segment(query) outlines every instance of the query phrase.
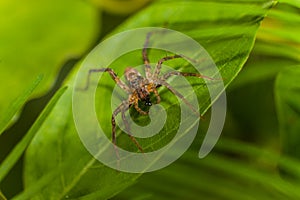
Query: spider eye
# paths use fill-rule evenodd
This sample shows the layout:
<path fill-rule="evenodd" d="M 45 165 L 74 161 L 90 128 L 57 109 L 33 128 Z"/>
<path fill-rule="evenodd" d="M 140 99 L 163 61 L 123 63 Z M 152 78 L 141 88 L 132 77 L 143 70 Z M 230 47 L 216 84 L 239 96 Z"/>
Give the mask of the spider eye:
<path fill-rule="evenodd" d="M 145 102 L 145 106 L 152 106 L 152 104 L 150 100 L 150 98 L 147 98 Z"/>
<path fill-rule="evenodd" d="M 150 102 L 145 102 L 145 106 L 152 106 L 152 103 Z"/>

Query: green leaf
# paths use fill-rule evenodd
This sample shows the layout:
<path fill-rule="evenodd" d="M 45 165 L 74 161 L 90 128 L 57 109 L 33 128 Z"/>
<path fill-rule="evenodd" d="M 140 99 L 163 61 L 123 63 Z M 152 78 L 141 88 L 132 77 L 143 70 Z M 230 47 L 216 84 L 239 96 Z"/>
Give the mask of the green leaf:
<path fill-rule="evenodd" d="M 300 158 L 300 150 L 299 146 L 300 142 L 299 136 L 300 128 L 300 93 L 299 79 L 300 71 L 300 66 L 291 67 L 286 69 L 279 73 L 276 80 L 275 90 L 276 98 L 276 104 L 279 122 L 282 142 L 282 146 L 284 153 L 291 156 L 295 156 L 296 158 Z"/>
<path fill-rule="evenodd" d="M 6 200 L 7 198 L 3 195 L 1 191 L 0 192 L 0 200 Z"/>
<path fill-rule="evenodd" d="M 26 91 L 15 100 L 13 101 L 5 113 L 1 116 L 0 121 L 0 135 L 2 134 L 5 129 L 9 126 L 12 120 L 12 119 L 16 114 L 22 107 L 26 102 L 32 93 L 34 91 L 41 81 L 43 77 L 42 75 L 41 75 L 37 77 L 37 78 Z"/>
<path fill-rule="evenodd" d="M 178 1 L 171 7 L 171 1 L 164 1 L 161 3 L 156 3 L 144 11 L 150 14 L 146 15 L 141 11 L 135 18 L 124 23 L 116 32 L 124 31 L 130 28 L 136 28 L 149 26 L 148 21 L 152 21 L 151 26 L 160 26 L 179 31 L 193 38 L 201 45 L 205 48 L 215 62 L 221 74 L 224 79 L 224 83 L 226 87 L 236 76 L 241 69 L 242 64 L 244 64 L 249 55 L 254 43 L 254 37 L 262 19 L 266 14 L 267 9 L 272 7 L 275 3 L 274 1 L 240 2 L 225 3 L 221 2 L 209 2 L 193 1 L 188 3 L 184 1 Z M 204 108 L 209 106 L 209 98 L 201 96 L 203 104 L 199 107 Z M 126 63 L 118 67 L 117 72 L 123 73 L 125 67 L 130 66 L 125 60 L 121 60 Z M 175 70 L 190 70 L 186 65 L 178 66 L 178 62 Z M 176 12 L 165 12 L 170 9 L 176 10 Z M 152 57 L 157 60 L 159 58 L 157 55 Z M 201 87 L 196 87 L 196 90 L 201 90 Z M 189 13 L 199 13 L 194 15 Z M 227 13 L 223 13 L 225 9 Z M 156 14 L 161 12 L 161 15 Z"/>
<path fill-rule="evenodd" d="M 101 187 L 104 191 L 97 199 L 104 199 L 116 192 L 115 189 L 121 187 L 121 183 L 127 185 L 131 182 L 129 177 L 122 175 L 118 172 L 110 169 L 104 166 L 94 159 L 86 150 L 82 144 L 77 134 L 73 120 L 71 107 L 72 99 L 72 90 L 70 87 L 64 94 L 50 114 L 45 122 L 42 126 L 26 152 L 25 169 L 25 187 L 30 189 L 24 192 L 19 198 L 21 199 L 29 193 L 33 195 L 30 199 L 43 199 L 47 197 L 50 199 L 61 199 L 67 197 L 72 198 L 88 191 L 92 191 L 96 188 Z M 35 185 L 36 181 L 48 175 L 51 178 L 44 178 L 50 181 L 51 185 L 47 182 L 42 181 L 41 185 L 37 186 L 40 190 L 36 190 Z M 111 185 L 103 185 L 103 183 L 113 181 L 118 184 L 112 187 Z M 61 173 L 53 178 L 50 174 L 61 169 Z"/>
<path fill-rule="evenodd" d="M 39 186 L 40 190 L 35 190 L 33 199 L 61 199 L 65 198 L 88 199 L 109 199 L 126 187 L 130 186 L 142 174 L 131 174 L 119 172 L 105 166 L 91 156 L 83 146 L 77 134 L 73 120 L 71 107 L 72 103 L 72 90 L 68 89 L 53 110 L 33 140 L 26 153 L 24 177 L 25 181 L 25 189 L 24 194 L 32 192 L 31 188 L 44 176 L 58 169 L 61 173 L 47 184 Z M 159 1 L 131 18 L 115 32 L 146 26 L 163 26 L 167 23 L 168 28 L 183 32 L 197 40 L 210 54 L 216 63 L 224 79 L 226 86 L 235 78 L 245 62 L 252 48 L 257 30 L 268 9 L 273 5 L 273 1 L 244 2 L 236 1 L 229 3 L 189 1 Z M 176 107 L 178 103 L 170 93 L 161 90 L 162 103 L 170 103 L 174 107 L 169 109 L 173 115 L 168 116 L 168 123 L 164 130 L 164 134 L 146 141 L 140 141 L 143 148 L 148 150 L 157 149 L 172 139 L 172 135 L 176 132 L 177 120 Z M 96 106 L 101 123 L 106 125 L 102 128 L 110 136 L 111 122 L 110 98 L 114 84 L 107 74 L 102 77 L 107 86 L 98 88 L 96 95 Z M 122 74 L 126 66 L 134 66 L 142 64 L 140 51 L 136 51 L 123 56 L 110 66 L 119 74 Z M 195 84 L 194 89 L 201 100 L 199 105 L 203 111 L 207 110 L 211 103 L 206 89 L 201 85 L 202 81 L 198 79 L 190 82 Z M 123 133 L 118 138 L 118 145 L 135 151 L 136 147 Z M 182 61 L 169 62 L 171 66 L 178 70 L 187 71 L 194 70 Z M 151 51 L 150 58 L 154 62 L 165 56 L 165 52 Z M 136 120 L 143 119 L 132 109 L 132 113 Z M 112 48 L 122 48 L 122 46 L 115 46 Z M 126 44 L 125 40 L 122 44 Z"/>
<path fill-rule="evenodd" d="M 57 74 L 63 63 L 70 59 L 82 55 L 92 42 L 97 32 L 94 28 L 98 19 L 97 10 L 85 2 L 80 0 L 70 0 L 64 1 L 54 0 L 46 0 L 40 1 L 30 0 L 25 2 L 21 2 L 16 0 L 4 0 L 0 2 L 0 25 L 1 29 L 0 34 L 0 78 L 1 82 L 0 89 L 1 96 L 0 101 L 0 115 L 2 116 L 9 105 L 18 95 L 22 93 L 34 78 L 40 74 L 44 74 L 44 78 L 39 87 L 34 93 L 36 95 L 48 90 L 55 81 Z"/>
<path fill-rule="evenodd" d="M 257 38 L 251 55 L 244 69 L 230 87 L 230 89 L 237 89 L 249 84 L 256 84 L 263 81 L 274 79 L 278 73 L 286 67 L 298 64 L 300 60 L 300 40 L 297 33 L 300 33 L 299 25 L 300 21 L 300 17 L 298 13 L 298 10 L 291 6 L 280 3 L 278 3 L 275 8 L 270 10 L 259 29 L 257 33 Z"/>
<path fill-rule="evenodd" d="M 113 13 L 119 15 L 124 15 L 129 14 L 136 11 L 151 1 L 152 0 L 127 0 L 123 1 L 113 0 L 89 0 L 92 2 L 97 5 L 102 9 L 108 12 Z"/>
<path fill-rule="evenodd" d="M 298 8 L 288 5 L 279 3 L 276 7 L 269 12 L 267 17 L 262 24 L 262 25 L 258 32 L 257 36 L 258 40 L 257 44 L 256 51 L 258 55 L 264 54 L 265 55 L 289 58 L 290 59 L 300 62 L 300 40 L 297 36 L 300 31 L 298 24 L 300 23 L 300 17 L 298 12 Z"/>
<path fill-rule="evenodd" d="M 241 72 L 228 89 L 230 90 L 228 101 L 230 102 L 228 109 L 232 112 L 226 116 L 231 115 L 235 118 L 228 120 L 232 125 L 234 120 L 237 124 L 237 128 L 242 133 L 243 137 L 249 137 L 245 135 L 251 135 L 251 141 L 255 141 L 266 146 L 273 146 L 279 143 L 278 138 L 273 136 L 279 136 L 278 125 L 278 121 L 276 115 L 273 90 L 274 86 L 274 81 L 278 73 L 288 66 L 299 65 L 300 45 L 298 34 L 300 30 L 298 25 L 300 21 L 300 17 L 296 8 L 279 2 L 274 9 L 271 9 L 257 32 L 257 39 L 250 56 L 246 64 Z M 238 131 L 236 134 L 241 135 Z"/>
<path fill-rule="evenodd" d="M 281 0 L 278 2 L 286 3 L 294 6 L 300 8 L 300 1 L 298 0 Z"/>
<path fill-rule="evenodd" d="M 293 171 L 299 174 L 299 162 L 288 162 L 289 158 L 280 157 L 278 153 L 264 150 L 259 147 L 231 139 L 222 138 L 216 147 L 220 152 L 212 152 L 209 156 L 204 159 L 197 159 L 197 152 L 191 150 L 185 153 L 182 158 L 169 167 L 157 172 L 141 177 L 138 183 L 119 194 L 114 199 L 129 199 L 134 196 L 138 195 L 143 196 L 148 195 L 152 199 L 224 199 L 237 200 L 242 199 L 251 200 L 262 199 L 266 200 L 279 199 L 284 199 L 295 200 L 299 198 L 299 194 L 298 189 L 300 185 L 299 179 L 291 181 L 283 179 L 278 175 L 278 171 L 276 165 L 285 159 L 283 163 L 286 167 L 294 167 Z"/>
<path fill-rule="evenodd" d="M 229 89 L 232 90 L 239 89 L 243 90 L 244 88 L 242 87 L 249 85 L 249 84 L 256 85 L 264 81 L 274 79 L 279 72 L 288 66 L 295 65 L 297 62 L 294 61 L 289 59 L 279 58 L 266 57 L 265 59 L 261 60 L 258 63 L 259 57 L 259 53 L 255 51 L 255 46 L 253 50 L 254 55 L 251 56 L 247 62 L 247 63 L 239 75 L 235 80 L 230 86 Z"/>
<path fill-rule="evenodd" d="M 46 107 L 25 136 L 24 137 L 15 147 L 12 151 L 7 157 L 1 164 L 0 169 L 0 183 L 3 179 L 14 165 L 20 158 L 36 133 L 47 117 L 58 100 L 63 93 L 65 92 L 66 88 L 61 88 L 63 89 L 59 90 Z"/>

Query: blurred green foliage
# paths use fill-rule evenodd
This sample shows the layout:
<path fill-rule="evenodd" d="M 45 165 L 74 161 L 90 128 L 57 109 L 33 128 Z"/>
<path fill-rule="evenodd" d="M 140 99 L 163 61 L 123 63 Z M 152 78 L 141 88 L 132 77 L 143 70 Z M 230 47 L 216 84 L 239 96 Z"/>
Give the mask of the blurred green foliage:
<path fill-rule="evenodd" d="M 0 78 L 1 82 L 0 89 L 1 94 L 6 94 L 0 100 L 0 111 L 1 115 L 8 107 L 9 103 L 15 99 L 39 74 L 45 74 L 43 81 L 35 93 L 43 93 L 47 91 L 55 81 L 58 72 L 63 63 L 70 58 L 76 58 L 82 55 L 92 43 L 99 30 L 97 26 L 98 19 L 96 9 L 87 3 L 80 1 L 38 1 L 30 0 L 25 3 L 21 3 L 17 1 L 0 1 L 1 28 L 0 35 L 1 40 L 0 57 L 0 65 L 1 71 Z"/>
<path fill-rule="evenodd" d="M 300 175 L 299 148 L 300 144 L 299 129 L 300 116 L 299 81 L 300 41 L 299 37 L 300 5 L 298 1 L 292 0 L 277 1 L 261 0 L 226 0 L 222 1 L 200 0 L 159 0 L 153 1 L 125 0 L 121 2 L 100 0 L 86 1 L 43 1 L 39 3 L 32 0 L 25 3 L 13 1 L 1 1 L 0 6 L 0 81 L 0 130 L 3 129 L 0 134 L 1 168 L 0 198 L 31 199 L 198 199 L 299 199 Z M 199 42 L 210 54 L 219 68 L 227 87 L 228 109 L 226 124 L 219 143 L 209 156 L 201 160 L 196 156 L 208 124 L 210 103 L 203 87 L 195 85 L 200 101 L 201 109 L 208 112 L 201 124 L 197 137 L 190 149 L 183 157 L 168 167 L 156 172 L 145 174 L 128 174 L 109 169 L 94 159 L 85 149 L 78 138 L 72 117 L 71 103 L 72 89 L 68 88 L 58 101 L 59 94 L 52 98 L 53 93 L 59 88 L 62 80 L 68 74 L 64 84 L 70 86 L 82 59 L 89 50 L 107 35 L 134 28 L 152 26 L 170 28 L 187 34 Z M 111 110 L 109 110 L 111 90 L 100 88 L 96 96 L 106 103 L 97 105 L 99 118 L 107 124 L 106 128 L 109 132 Z M 121 75 L 127 65 L 142 64 L 140 52 L 134 53 L 118 60 L 111 66 Z M 183 62 L 169 62 L 176 70 L 191 71 L 192 67 Z M 123 145 L 132 145 L 126 137 L 121 136 L 117 139 Z M 161 57 L 161 52 L 153 52 L 150 58 L 154 61 Z M 157 142 L 162 146 L 164 142 L 152 140 L 141 144 L 150 146 Z M 34 135 L 34 139 L 26 150 L 26 157 L 19 158 Z M 39 74 L 43 74 L 43 80 L 31 84 Z M 38 120 L 30 112 L 40 112 L 45 108 Z M 41 96 L 39 100 L 28 102 L 29 94 L 31 98 Z M 162 91 L 162 99 L 167 99 L 170 94 Z M 113 88 L 113 82 L 107 78 L 108 88 Z M 67 67 L 74 67 L 72 72 L 63 70 Z M 42 102 L 50 101 L 49 106 Z M 72 62 L 67 62 L 73 58 L 77 59 Z M 25 106 L 22 112 L 21 105 Z M 9 169 L 15 164 L 9 173 Z"/>

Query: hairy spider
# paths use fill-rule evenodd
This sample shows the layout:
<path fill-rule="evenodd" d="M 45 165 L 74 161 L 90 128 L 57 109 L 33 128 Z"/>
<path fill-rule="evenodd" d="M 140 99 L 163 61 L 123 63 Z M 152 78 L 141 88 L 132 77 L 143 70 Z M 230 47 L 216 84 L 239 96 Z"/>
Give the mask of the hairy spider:
<path fill-rule="evenodd" d="M 185 97 L 166 82 L 171 76 L 189 76 L 201 78 L 212 79 L 212 78 L 196 73 L 173 71 L 167 73 L 163 75 L 159 75 L 161 70 L 163 62 L 174 59 L 179 58 L 184 58 L 183 56 L 179 55 L 166 56 L 160 59 L 157 63 L 153 73 L 151 68 L 150 63 L 147 52 L 147 48 L 152 31 L 147 36 L 143 48 L 142 52 L 142 56 L 144 63 L 145 69 L 145 73 L 146 77 L 144 77 L 135 69 L 131 67 L 127 67 L 125 70 L 125 78 L 129 84 L 125 84 L 116 74 L 111 68 L 90 69 L 89 71 L 87 83 L 85 89 L 87 89 L 89 84 L 89 80 L 92 73 L 99 72 L 108 72 L 111 77 L 116 83 L 120 88 L 127 92 L 128 96 L 128 99 L 124 101 L 113 111 L 111 120 L 112 126 L 112 141 L 116 149 L 116 124 L 115 119 L 118 114 L 121 113 L 123 122 L 124 122 L 127 133 L 131 139 L 142 153 L 144 151 L 138 142 L 130 132 L 130 128 L 128 123 L 125 117 L 125 113 L 132 105 L 141 115 L 146 115 L 149 113 L 142 110 L 139 106 L 138 102 L 144 102 L 144 106 L 151 106 L 150 94 L 153 93 L 156 98 L 156 104 L 160 103 L 161 99 L 159 94 L 157 88 L 161 86 L 164 86 L 175 95 L 181 99 L 188 107 L 200 117 L 201 117 L 198 111 L 187 101 Z"/>

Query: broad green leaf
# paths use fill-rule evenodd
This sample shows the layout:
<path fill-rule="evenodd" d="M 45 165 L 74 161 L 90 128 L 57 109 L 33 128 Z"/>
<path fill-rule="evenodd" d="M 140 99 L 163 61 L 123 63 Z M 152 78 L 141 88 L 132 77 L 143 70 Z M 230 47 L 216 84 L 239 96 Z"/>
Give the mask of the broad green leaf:
<path fill-rule="evenodd" d="M 25 167 L 25 187 L 30 189 L 19 197 L 21 199 L 29 193 L 31 194 L 30 199 L 57 199 L 78 197 L 84 194 L 89 193 L 96 189 L 102 188 L 103 192 L 98 197 L 98 199 L 105 199 L 115 193 L 117 188 L 121 190 L 122 184 L 128 186 L 128 183 L 132 184 L 131 176 L 126 176 L 114 170 L 109 169 L 98 162 L 88 153 L 82 144 L 78 136 L 73 122 L 71 105 L 72 101 L 72 90 L 70 87 L 63 95 L 39 131 L 29 147 L 26 154 Z M 47 173 L 56 175 L 54 178 L 50 175 L 49 178 L 44 178 L 50 182 L 41 181 L 40 190 L 36 190 L 35 184 L 37 180 L 49 174 Z M 118 184 L 112 186 L 109 184 L 103 184 L 111 181 Z M 53 172 L 61 170 L 61 173 L 58 175 Z"/>
<path fill-rule="evenodd" d="M 13 101 L 5 113 L 1 116 L 0 121 L 0 135 L 2 134 L 4 130 L 8 127 L 12 120 L 12 119 L 21 108 L 26 102 L 32 93 L 36 88 L 38 85 L 42 80 L 43 76 L 39 75 L 37 78 L 26 91 L 15 100 Z"/>
<path fill-rule="evenodd" d="M 30 143 L 32 139 L 49 114 L 52 109 L 55 105 L 58 100 L 65 90 L 67 88 L 61 88 L 63 89 L 59 90 L 49 103 L 35 122 L 31 128 L 21 141 L 18 143 L 12 151 L 2 163 L 1 162 L 0 169 L 0 183 L 3 179 L 14 165 L 20 158 L 23 153 Z"/>
<path fill-rule="evenodd" d="M 35 189 L 32 199 L 61 199 L 65 198 L 90 199 L 106 199 L 110 198 L 133 183 L 141 174 L 129 174 L 116 171 L 105 166 L 94 159 L 83 146 L 76 132 L 73 120 L 71 107 L 72 90 L 68 89 L 51 113 L 32 142 L 26 154 L 24 175 L 25 183 L 25 189 L 24 194 L 32 192 L 31 188 L 44 176 L 56 170 L 60 170 L 60 174 L 48 184 L 44 182 L 39 191 Z M 245 62 L 252 48 L 257 30 L 268 9 L 273 5 L 273 1 L 244 2 L 236 1 L 226 3 L 190 1 L 158 1 L 133 17 L 114 32 L 118 32 L 138 27 L 151 26 L 163 26 L 167 24 L 168 28 L 183 32 L 198 41 L 210 54 L 216 63 L 224 79 L 226 86 L 235 78 Z M 168 116 L 168 123 L 163 130 L 163 134 L 145 141 L 140 142 L 145 150 L 157 149 L 170 141 L 178 126 L 176 107 L 178 103 L 170 93 L 162 89 L 161 91 L 162 103 L 169 104 L 167 111 L 174 115 Z M 111 123 L 110 97 L 115 83 L 105 73 L 103 80 L 107 86 L 98 88 L 96 96 L 98 100 L 96 104 L 99 118 L 107 135 L 110 135 Z M 126 66 L 134 66 L 142 64 L 140 51 L 135 51 L 121 57 L 110 66 L 121 76 Z M 207 91 L 203 85 L 203 81 L 197 79 L 189 81 L 195 85 L 194 89 L 199 97 L 201 110 L 206 111 L 211 103 Z M 118 144 L 136 152 L 134 144 L 119 130 Z M 175 69 L 188 72 L 194 69 L 185 62 L 180 60 L 168 63 Z M 165 56 L 165 52 L 157 51 L 149 51 L 150 59 L 154 62 Z M 132 114 L 137 121 L 144 119 L 138 116 L 133 109 Z M 120 48 L 123 46 L 115 46 L 112 48 Z"/>
<path fill-rule="evenodd" d="M 300 128 L 300 93 L 299 79 L 300 71 L 300 66 L 294 66 L 284 70 L 277 76 L 275 88 L 276 99 L 276 103 L 281 135 L 282 146 L 284 153 L 291 156 L 295 156 L 296 158 L 300 158 L 300 150 L 299 146 L 300 142 L 299 136 Z"/>
<path fill-rule="evenodd" d="M 102 9 L 108 12 L 120 15 L 124 15 L 129 14 L 136 11 L 151 1 L 152 0 L 126 0 L 122 1 L 114 0 L 88 0 L 90 1 L 97 5 Z"/>
<path fill-rule="evenodd" d="M 25 2 L 13 0 L 2 0 L 0 4 L 0 75 L 1 82 L 0 87 L 1 98 L 0 99 L 0 115 L 3 115 L 5 110 L 16 97 L 23 92 L 33 79 L 40 74 L 44 74 L 45 76 L 38 89 L 34 94 L 45 92 L 54 84 L 56 75 L 63 64 L 68 60 L 82 55 L 92 42 L 97 32 L 95 28 L 98 19 L 97 10 L 90 5 L 83 1 L 78 0 L 72 1 L 47 0 L 41 1 L 30 0 Z"/>
<path fill-rule="evenodd" d="M 162 26 L 182 32 L 190 36 L 205 48 L 215 62 L 224 80 L 226 87 L 236 76 L 249 55 L 254 41 L 254 36 L 262 20 L 266 13 L 266 9 L 272 7 L 276 1 L 258 1 L 255 3 L 244 2 L 236 3 L 231 3 L 201 2 L 193 1 L 190 4 L 179 0 L 172 8 L 177 12 L 165 12 L 171 3 L 170 1 L 162 1 L 162 3 L 157 3 L 145 10 L 150 15 L 145 15 L 141 11 L 135 18 L 124 23 L 116 32 L 124 31 L 130 28 L 136 28 L 149 26 L 148 21 L 150 21 L 156 26 Z M 206 111 L 205 108 L 209 107 L 210 101 L 207 96 L 198 96 L 201 100 L 199 107 L 203 108 L 202 112 Z M 117 72 L 122 74 L 126 66 L 132 66 L 125 59 L 118 63 Z M 178 62 L 174 68 L 177 70 L 184 71 L 193 70 L 185 64 Z M 152 61 L 157 60 L 163 56 L 154 55 Z M 202 90 L 198 93 L 203 93 L 203 88 L 201 85 L 194 90 Z M 191 13 L 199 12 L 199 15 L 186 14 L 187 10 Z M 137 53 L 136 58 L 141 57 Z M 227 10 L 225 15 L 222 11 Z M 162 13 L 160 16 L 156 13 Z M 141 61 L 137 60 L 135 64 Z"/>

